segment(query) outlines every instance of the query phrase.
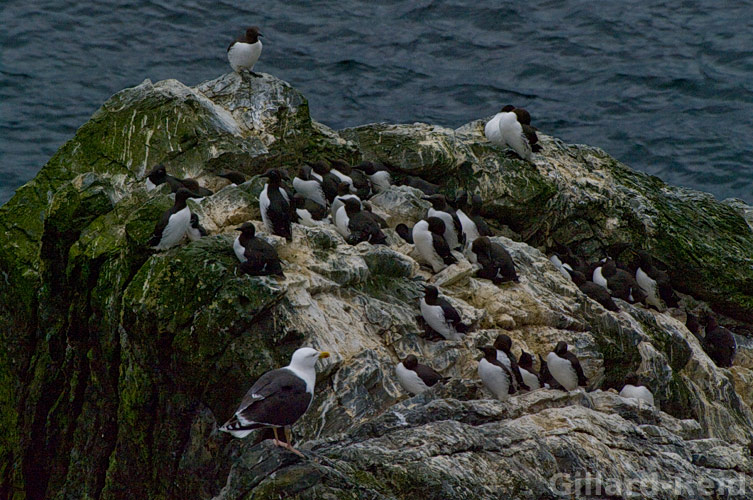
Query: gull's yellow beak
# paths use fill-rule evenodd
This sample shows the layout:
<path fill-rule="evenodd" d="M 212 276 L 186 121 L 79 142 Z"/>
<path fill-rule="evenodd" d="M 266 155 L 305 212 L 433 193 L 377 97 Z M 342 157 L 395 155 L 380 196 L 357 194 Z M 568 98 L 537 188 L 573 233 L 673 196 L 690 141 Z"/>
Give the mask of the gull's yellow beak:
<path fill-rule="evenodd" d="M 330 353 L 325 351 L 323 351 L 319 353 L 319 359 L 328 358 L 330 355 Z"/>

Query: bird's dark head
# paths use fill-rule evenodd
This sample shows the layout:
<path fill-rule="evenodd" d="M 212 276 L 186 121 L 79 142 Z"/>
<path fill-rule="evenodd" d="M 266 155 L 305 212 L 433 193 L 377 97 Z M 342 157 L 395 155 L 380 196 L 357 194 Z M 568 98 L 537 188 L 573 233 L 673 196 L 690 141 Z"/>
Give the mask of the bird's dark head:
<path fill-rule="evenodd" d="M 246 222 L 241 225 L 241 226 L 236 228 L 237 231 L 241 231 L 241 233 L 245 236 L 250 237 L 254 237 L 255 235 L 255 226 L 250 222 Z"/>
<path fill-rule="evenodd" d="M 427 219 L 428 227 L 429 231 L 435 234 L 442 235 L 444 234 L 446 228 L 445 224 L 443 220 L 437 217 L 430 217 Z"/>
<path fill-rule="evenodd" d="M 164 179 L 167 175 L 166 171 L 166 167 L 162 164 L 158 164 L 151 169 L 147 176 L 153 182 L 156 180 Z"/>
<path fill-rule="evenodd" d="M 508 104 L 503 107 L 500 112 L 510 112 L 514 110 L 516 108 L 512 105 Z"/>
<path fill-rule="evenodd" d="M 284 170 L 274 169 L 269 169 L 261 176 L 269 179 L 269 184 L 275 186 L 279 186 L 281 183 L 283 178 L 288 178 L 287 174 Z"/>
<path fill-rule="evenodd" d="M 719 326 L 717 321 L 715 317 L 713 315 L 709 314 L 709 315 L 705 317 L 705 327 L 707 331 L 715 329 Z"/>
<path fill-rule="evenodd" d="M 360 212 L 361 210 L 361 203 L 355 198 L 347 198 L 344 202 L 346 213 L 350 216 Z"/>
<path fill-rule="evenodd" d="M 365 161 L 353 167 L 353 168 L 361 171 L 368 175 L 372 175 L 376 173 L 376 167 L 374 163 L 369 161 Z"/>
<path fill-rule="evenodd" d="M 330 165 L 331 164 L 333 168 L 346 175 L 350 174 L 352 169 L 351 165 L 345 161 L 340 159 L 334 159 L 330 161 Z"/>
<path fill-rule="evenodd" d="M 311 180 L 311 176 L 312 168 L 308 165 L 304 165 L 299 168 L 298 172 L 297 177 L 303 180 Z"/>
<path fill-rule="evenodd" d="M 462 209 L 467 206 L 468 198 L 467 193 L 466 191 L 461 189 L 457 191 L 455 199 L 455 204 L 458 208 Z"/>
<path fill-rule="evenodd" d="M 529 371 L 533 371 L 533 358 L 531 354 L 521 350 L 521 354 L 518 363 L 520 367 L 525 369 Z"/>
<path fill-rule="evenodd" d="M 260 37 L 263 37 L 263 35 L 260 31 L 260 28 L 257 26 L 253 26 L 247 28 L 245 32 L 245 39 L 246 43 L 256 43 Z"/>
<path fill-rule="evenodd" d="M 478 194 L 473 194 L 471 198 L 471 205 L 473 209 L 479 210 L 482 208 L 483 202 L 482 197 Z"/>
<path fill-rule="evenodd" d="M 337 186 L 337 190 L 338 196 L 344 196 L 348 194 L 350 194 L 350 185 L 346 182 L 340 182 Z"/>
<path fill-rule="evenodd" d="M 497 359 L 497 355 L 496 350 L 493 346 L 485 346 L 478 348 L 483 352 L 484 356 L 484 357 L 487 361 L 492 362 L 496 360 Z"/>
<path fill-rule="evenodd" d="M 511 339 L 508 335 L 504 334 L 499 334 L 495 340 L 493 347 L 498 350 L 508 353 L 512 347 L 512 343 Z"/>
<path fill-rule="evenodd" d="M 435 286 L 431 285 L 424 285 L 425 299 L 427 303 L 433 303 L 437 300 L 438 296 L 438 290 Z"/>
<path fill-rule="evenodd" d="M 331 168 L 327 162 L 320 160 L 310 164 L 314 172 L 321 176 L 323 176 L 330 172 Z"/>
<path fill-rule="evenodd" d="M 639 380 L 639 378 L 637 374 L 633 372 L 629 372 L 625 377 L 624 381 L 625 385 L 629 385 L 638 386 L 640 385 Z"/>
<path fill-rule="evenodd" d="M 530 113 L 526 110 L 522 108 L 516 108 L 512 111 L 516 114 L 517 121 L 521 124 L 530 126 L 531 122 L 531 118 Z"/>
<path fill-rule="evenodd" d="M 411 354 L 411 355 L 406 356 L 406 357 L 402 362 L 404 367 L 408 369 L 413 369 L 417 367 L 418 361 L 416 356 Z"/>
<path fill-rule="evenodd" d="M 196 194 L 185 188 L 181 188 L 176 191 L 175 196 L 175 201 L 178 202 L 184 202 L 188 199 L 196 195 Z"/>
<path fill-rule="evenodd" d="M 566 342 L 564 341 L 559 341 L 556 346 L 554 350 L 554 353 L 558 356 L 562 357 L 565 353 L 566 355 L 567 349 L 568 347 Z"/>
<path fill-rule="evenodd" d="M 471 249 L 474 253 L 479 254 L 483 253 L 488 252 L 491 247 L 491 241 L 487 236 L 482 236 L 475 239 L 472 244 Z"/>
<path fill-rule="evenodd" d="M 606 278 L 610 277 L 615 275 L 617 268 L 616 263 L 612 258 L 607 258 L 602 266 L 602 275 Z"/>

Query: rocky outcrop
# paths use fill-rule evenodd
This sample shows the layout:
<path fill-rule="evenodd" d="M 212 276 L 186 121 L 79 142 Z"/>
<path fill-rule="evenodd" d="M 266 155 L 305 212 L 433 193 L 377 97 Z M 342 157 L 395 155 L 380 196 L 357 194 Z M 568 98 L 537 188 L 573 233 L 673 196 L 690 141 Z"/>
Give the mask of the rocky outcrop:
<path fill-rule="evenodd" d="M 304 96 L 274 77 L 242 78 L 232 73 L 190 89 L 177 81 L 147 82 L 114 95 L 0 212 L 0 267 L 5 281 L 0 294 L 0 421 L 0 498 L 114 498 L 414 498 L 558 498 L 597 487 L 614 497 L 674 498 L 666 491 L 680 485 L 686 498 L 702 498 L 706 487 L 732 494 L 753 490 L 753 464 L 748 447 L 753 433 L 751 351 L 741 337 L 739 362 L 731 370 L 716 368 L 684 325 L 679 309 L 661 313 L 619 301 L 620 312 L 611 313 L 589 299 L 552 267 L 542 251 L 564 244 L 586 256 L 630 256 L 630 248 L 649 248 L 669 265 L 684 306 L 724 312 L 741 332 L 753 312 L 753 234 L 746 220 L 751 208 L 669 185 L 631 170 L 597 149 L 542 136 L 543 150 L 531 164 L 510 158 L 484 140 L 480 120 L 455 130 L 423 124 L 403 125 L 374 124 L 336 132 L 311 120 Z M 459 187 L 480 193 L 486 201 L 484 209 L 516 263 L 521 282 L 497 286 L 474 277 L 474 267 L 464 260 L 435 275 L 422 266 L 412 246 L 387 229 L 389 246 L 348 245 L 332 227 L 294 226 L 292 243 L 266 234 L 284 262 L 286 279 L 240 275 L 231 246 L 237 224 L 258 220 L 259 173 L 271 166 L 294 169 L 306 158 L 374 159 L 442 185 L 449 194 Z M 256 377 L 286 361 L 304 343 L 333 353 L 321 367 L 314 404 L 294 430 L 305 460 L 256 438 L 237 440 L 217 431 Z M 514 350 L 546 354 L 558 340 L 567 340 L 581 359 L 593 393 L 538 390 L 503 402 L 493 400 L 476 376 L 478 349 L 504 330 L 514 339 Z M 147 193 L 142 176 L 159 161 L 174 175 L 195 177 L 216 194 L 188 203 L 211 235 L 160 254 L 145 246 L 159 214 L 171 203 L 166 187 Z M 427 340 L 416 319 L 422 282 L 433 281 L 474 329 L 459 342 Z M 412 187 L 394 187 L 370 200 L 392 227 L 422 218 L 428 205 Z M 451 380 L 409 399 L 394 377 L 394 364 L 412 352 Z M 661 411 L 620 398 L 614 391 L 629 370 L 647 377 Z M 213 175 L 226 168 L 244 171 L 252 180 L 236 187 Z"/>

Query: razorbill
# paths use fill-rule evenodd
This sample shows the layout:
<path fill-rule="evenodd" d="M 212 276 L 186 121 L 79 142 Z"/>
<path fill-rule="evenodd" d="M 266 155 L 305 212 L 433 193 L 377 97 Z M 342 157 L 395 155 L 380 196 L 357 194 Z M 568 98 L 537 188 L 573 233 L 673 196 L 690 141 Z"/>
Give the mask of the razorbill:
<path fill-rule="evenodd" d="M 190 226 L 191 212 L 185 201 L 193 194 L 185 188 L 181 188 L 176 193 L 174 203 L 172 207 L 165 211 L 156 225 L 148 244 L 157 250 L 164 250 L 172 247 L 178 244 L 186 234 Z"/>
<path fill-rule="evenodd" d="M 705 336 L 702 344 L 703 348 L 716 365 L 720 367 L 732 367 L 737 349 L 737 344 L 733 334 L 730 330 L 719 325 L 713 316 L 709 316 L 706 320 Z"/>
<path fill-rule="evenodd" d="M 268 181 L 265 185 L 259 196 L 259 203 L 262 220 L 269 232 L 275 235 L 284 237 L 288 242 L 292 240 L 290 199 L 286 191 L 282 186 L 282 177 L 288 175 L 277 169 L 270 169 L 261 176 L 266 177 Z"/>
<path fill-rule="evenodd" d="M 563 341 L 559 341 L 556 346 L 554 352 L 550 352 L 547 357 L 547 366 L 550 373 L 558 383 L 568 391 L 575 390 L 578 386 L 587 386 L 587 380 L 577 357 L 572 353 L 567 351 L 567 343 Z"/>
<path fill-rule="evenodd" d="M 208 234 L 206 230 L 200 223 L 198 214 L 192 212 L 190 219 L 190 223 L 186 233 L 191 241 L 197 241 L 202 237 Z"/>
<path fill-rule="evenodd" d="M 483 279 L 489 279 L 495 284 L 511 281 L 515 282 L 519 282 L 513 259 L 503 246 L 490 240 L 489 237 L 484 236 L 476 239 L 471 246 L 471 252 L 474 257 L 475 263 L 479 264 L 482 268 L 477 271 L 476 276 Z"/>
<path fill-rule="evenodd" d="M 381 192 L 389 188 L 392 183 L 391 175 L 388 169 L 383 166 L 374 164 L 373 162 L 365 161 L 353 167 L 353 169 L 359 170 L 365 173 L 371 183 L 372 191 L 376 193 Z"/>
<path fill-rule="evenodd" d="M 434 217 L 430 217 L 426 220 L 421 220 L 414 225 L 412 232 L 412 239 L 417 250 L 424 260 L 431 265 L 434 272 L 438 273 L 447 266 L 457 262 L 443 236 L 445 227 L 444 223 L 441 219 Z"/>
<path fill-rule="evenodd" d="M 468 332 L 468 325 L 463 324 L 460 316 L 456 309 L 444 298 L 439 297 L 438 290 L 434 285 L 424 285 L 425 295 L 420 300 L 420 309 L 422 317 L 431 328 L 448 340 L 461 340 L 461 334 Z"/>
<path fill-rule="evenodd" d="M 260 75 L 252 71 L 262 52 L 262 42 L 258 39 L 263 36 L 258 26 L 253 26 L 246 29 L 245 34 L 239 37 L 228 46 L 227 53 L 228 60 L 233 70 L 239 74 L 243 71 L 247 71 L 253 76 L 259 77 Z"/>
<path fill-rule="evenodd" d="M 387 244 L 385 235 L 371 213 L 361 210 L 361 203 L 356 199 L 351 198 L 344 201 L 344 206 L 339 209 L 338 214 L 340 210 L 344 210 L 348 219 L 348 231 L 349 235 L 345 238 L 349 244 L 355 245 L 361 242 L 366 241 L 372 244 Z"/>
<path fill-rule="evenodd" d="M 267 372 L 260 377 L 247 392 L 235 413 L 220 429 L 238 438 L 246 437 L 252 430 L 263 427 L 272 427 L 274 434 L 274 444 L 286 448 L 299 455 L 304 456 L 292 446 L 292 439 L 290 428 L 309 408 L 313 399 L 316 376 L 315 366 L 318 360 L 329 357 L 329 353 L 309 348 L 300 348 L 293 353 L 289 366 Z M 286 443 L 279 442 L 277 432 L 278 427 L 284 427 Z"/>
<path fill-rule="evenodd" d="M 312 170 L 310 166 L 306 165 L 300 167 L 296 176 L 294 177 L 292 182 L 294 190 L 305 198 L 313 201 L 324 207 L 327 207 L 327 201 L 320 182 L 312 177 Z"/>
<path fill-rule="evenodd" d="M 486 388 L 493 393 L 496 398 L 503 401 L 509 398 L 509 395 L 515 392 L 512 376 L 509 369 L 503 364 L 498 361 L 496 349 L 490 345 L 480 348 L 484 355 L 480 360 L 478 366 L 478 374 Z"/>
<path fill-rule="evenodd" d="M 591 281 L 586 280 L 585 276 L 581 272 L 574 270 L 568 270 L 568 267 L 563 269 L 568 273 L 572 280 L 585 295 L 599 303 L 608 310 L 613 311 L 618 311 L 619 309 L 608 290 L 602 286 L 598 285 Z"/>
<path fill-rule="evenodd" d="M 532 391 L 543 387 L 538 373 L 533 369 L 533 357 L 528 353 L 522 350 L 518 363 L 518 366 L 524 382 Z"/>
<path fill-rule="evenodd" d="M 499 146 L 511 148 L 521 159 L 531 161 L 532 155 L 531 145 L 527 136 L 516 114 L 512 111 L 502 111 L 494 116 L 485 126 L 485 135 L 488 141 Z"/>
<path fill-rule="evenodd" d="M 422 198 L 431 202 L 432 206 L 429 208 L 427 217 L 438 217 L 444 222 L 445 226 L 444 236 L 447 243 L 451 249 L 461 249 L 465 242 L 460 221 L 456 213 L 447 204 L 445 196 L 441 194 L 437 194 Z"/>
<path fill-rule="evenodd" d="M 413 244 L 414 242 L 412 232 L 412 228 L 409 228 L 405 223 L 399 223 L 395 228 L 395 230 L 402 239 L 408 243 Z"/>
<path fill-rule="evenodd" d="M 628 399 L 635 399 L 649 404 L 654 407 L 654 397 L 650 390 L 644 385 L 640 384 L 638 375 L 634 373 L 629 373 L 624 380 L 625 384 L 619 394 L 619 396 Z"/>
<path fill-rule="evenodd" d="M 313 227 L 323 225 L 328 213 L 325 207 L 314 201 L 303 196 L 299 193 L 296 193 L 293 197 L 292 204 L 294 209 L 295 221 L 296 222 L 306 226 Z"/>
<path fill-rule="evenodd" d="M 419 363 L 415 355 L 408 355 L 404 360 L 396 365 L 396 374 L 399 382 L 406 391 L 414 395 L 418 394 L 425 391 L 443 379 L 441 375 L 428 366 Z"/>
<path fill-rule="evenodd" d="M 241 232 L 234 242 L 233 247 L 235 253 L 241 263 L 239 268 L 244 272 L 253 276 L 278 275 L 284 277 L 284 275 L 279 257 L 274 247 L 262 239 L 255 236 L 255 228 L 252 223 L 247 222 L 235 229 Z"/>
<path fill-rule="evenodd" d="M 514 377 L 514 382 L 518 390 L 531 390 L 523 380 L 516 358 L 511 352 L 512 342 L 511 338 L 505 334 L 501 334 L 497 336 L 493 345 L 497 352 L 497 360 L 508 368 Z"/>

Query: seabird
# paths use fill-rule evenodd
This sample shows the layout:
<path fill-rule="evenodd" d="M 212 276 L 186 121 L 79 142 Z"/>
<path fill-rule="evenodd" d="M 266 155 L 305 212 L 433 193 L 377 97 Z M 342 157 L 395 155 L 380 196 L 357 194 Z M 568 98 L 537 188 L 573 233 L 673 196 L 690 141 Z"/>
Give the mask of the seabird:
<path fill-rule="evenodd" d="M 420 300 L 420 306 L 421 314 L 425 321 L 433 330 L 449 340 L 461 340 L 461 334 L 466 333 L 469 329 L 468 325 L 463 324 L 460 316 L 456 309 L 444 298 L 439 297 L 438 290 L 434 285 L 424 285 L 425 295 Z"/>
<path fill-rule="evenodd" d="M 166 168 L 163 164 L 158 164 L 147 174 L 146 183 L 147 190 L 152 190 L 161 184 L 168 183 L 172 193 L 176 193 L 179 189 L 184 188 L 191 192 L 190 198 L 199 198 L 212 195 L 212 191 L 200 186 L 196 180 L 191 178 L 181 179 L 166 173 Z"/>
<path fill-rule="evenodd" d="M 515 356 L 511 353 L 512 342 L 511 338 L 505 334 L 499 334 L 495 340 L 493 346 L 497 352 L 497 360 L 508 368 L 512 374 L 518 390 L 530 390 L 530 388 L 524 381 Z"/>
<path fill-rule="evenodd" d="M 414 242 L 412 232 L 413 229 L 408 227 L 406 224 L 400 223 L 395 228 L 395 230 L 402 239 L 408 243 L 413 244 Z"/>
<path fill-rule="evenodd" d="M 245 176 L 241 173 L 237 171 L 226 171 L 219 174 L 218 173 L 218 177 L 224 178 L 230 181 L 234 185 L 238 185 L 243 184 L 246 180 Z"/>
<path fill-rule="evenodd" d="M 371 218 L 378 224 L 380 228 L 385 229 L 389 227 L 389 225 L 385 219 L 379 215 L 373 212 L 373 206 L 368 202 L 364 201 L 361 205 L 362 205 L 362 209 L 365 214 Z"/>
<path fill-rule="evenodd" d="M 613 311 L 618 311 L 619 309 L 608 290 L 602 286 L 598 285 L 591 281 L 586 280 L 585 276 L 581 272 L 574 270 L 568 270 L 565 267 L 565 271 L 569 274 L 572 280 L 585 295 L 599 303 L 608 310 Z"/>
<path fill-rule="evenodd" d="M 432 266 L 434 272 L 438 273 L 447 266 L 457 262 L 456 258 L 452 255 L 450 248 L 444 238 L 445 225 L 441 219 L 434 217 L 430 217 L 426 220 L 422 220 L 415 224 L 412 231 L 412 236 L 415 246 L 422 258 Z"/>
<path fill-rule="evenodd" d="M 389 188 L 392 183 L 391 175 L 388 169 L 383 166 L 374 164 L 373 162 L 367 161 L 354 166 L 353 169 L 359 170 L 365 173 L 368 177 L 374 192 L 381 192 Z"/>
<path fill-rule="evenodd" d="M 254 276 L 276 275 L 284 277 L 284 275 L 279 257 L 274 247 L 264 240 L 255 236 L 255 228 L 252 223 L 247 222 L 235 229 L 241 232 L 234 242 L 233 249 L 240 262 L 240 269 L 247 274 Z"/>
<path fill-rule="evenodd" d="M 445 196 L 441 194 L 437 194 L 422 198 L 433 203 L 428 212 L 428 217 L 438 217 L 444 222 L 445 226 L 444 236 L 447 243 L 451 249 L 461 249 L 465 242 L 460 221 L 454 210 L 451 209 L 447 204 Z"/>
<path fill-rule="evenodd" d="M 341 210 L 344 210 L 348 219 L 348 231 L 349 235 L 346 239 L 349 244 L 355 245 L 361 242 L 366 241 L 372 244 L 386 244 L 386 235 L 382 232 L 378 222 L 374 219 L 374 215 L 366 211 L 361 211 L 361 203 L 356 199 L 351 198 L 345 200 L 344 207 L 339 208 L 338 215 Z"/>
<path fill-rule="evenodd" d="M 513 111 L 502 111 L 494 116 L 485 126 L 485 137 L 492 143 L 496 145 L 510 148 L 522 159 L 531 161 L 532 155 L 531 143 L 516 115 Z"/>
<path fill-rule="evenodd" d="M 338 194 L 338 185 L 342 182 L 339 177 L 332 173 L 331 168 L 326 162 L 320 160 L 310 165 L 313 171 L 311 175 L 315 179 L 319 181 L 328 202 L 332 203 L 334 199 Z M 347 188 L 351 188 L 349 184 Z"/>
<path fill-rule="evenodd" d="M 353 179 L 348 175 L 351 169 L 350 165 L 345 162 L 341 160 L 335 160 L 332 162 L 330 162 L 330 172 L 338 178 L 340 182 L 346 182 L 349 186 L 350 192 L 355 194 L 357 191 L 357 189 L 353 182 Z"/>
<path fill-rule="evenodd" d="M 550 389 L 563 389 L 557 380 L 553 377 L 548 368 L 547 362 L 543 359 L 541 355 L 539 354 L 540 365 L 539 376 L 541 382 L 544 387 Z"/>
<path fill-rule="evenodd" d="M 336 214 L 340 207 L 344 206 L 344 201 L 351 198 L 361 201 L 359 197 L 355 194 L 351 194 L 349 189 L 349 185 L 344 182 L 340 182 L 337 186 L 337 196 L 335 196 L 331 203 L 331 216 L 334 224 L 335 222 Z"/>
<path fill-rule="evenodd" d="M 269 232 L 275 235 L 285 237 L 287 241 L 292 241 L 290 198 L 281 183 L 284 172 L 276 169 L 270 169 L 261 176 L 268 179 L 259 197 L 259 203 L 262 220 Z"/>
<path fill-rule="evenodd" d="M 503 401 L 509 398 L 509 395 L 515 392 L 512 376 L 509 370 L 501 363 L 497 360 L 497 352 L 495 348 L 490 346 L 486 346 L 479 349 L 485 354 L 480 360 L 478 366 L 478 374 L 486 388 L 492 392 L 496 398 Z"/>
<path fill-rule="evenodd" d="M 258 26 L 253 26 L 246 29 L 245 34 L 234 41 L 228 46 L 227 53 L 228 60 L 233 70 L 239 74 L 243 71 L 247 71 L 253 76 L 259 77 L 260 75 L 252 71 L 262 52 L 262 44 L 259 38 L 263 36 Z"/>
<path fill-rule="evenodd" d="M 190 219 L 190 224 L 188 229 L 186 233 L 191 241 L 196 241 L 208 234 L 204 227 L 200 225 L 199 221 L 199 217 L 197 213 L 192 213 Z"/>
<path fill-rule="evenodd" d="M 415 395 L 425 391 L 443 379 L 441 375 L 428 366 L 419 363 L 415 355 L 408 355 L 404 360 L 396 365 L 396 373 L 398 380 L 404 389 L 408 392 Z"/>
<path fill-rule="evenodd" d="M 312 177 L 312 170 L 310 166 L 304 164 L 299 170 L 292 182 L 294 190 L 305 198 L 319 204 L 323 207 L 327 207 L 327 201 L 320 182 Z"/>
<path fill-rule="evenodd" d="M 258 379 L 244 397 L 235 414 L 219 429 L 238 438 L 246 437 L 252 430 L 263 427 L 272 427 L 274 434 L 274 444 L 286 448 L 299 455 L 304 456 L 292 446 L 292 439 L 290 428 L 309 408 L 313 399 L 316 376 L 315 365 L 318 360 L 329 357 L 329 353 L 309 348 L 301 348 L 295 351 L 288 366 L 267 372 Z M 286 443 L 279 442 L 277 432 L 278 427 L 284 427 Z"/>
<path fill-rule="evenodd" d="M 653 257 L 645 251 L 638 249 L 639 265 L 636 271 L 636 281 L 647 296 L 646 303 L 652 305 L 661 311 L 662 309 L 662 302 L 669 307 L 678 307 L 678 299 L 671 285 L 668 273 L 655 266 Z"/>
<path fill-rule="evenodd" d="M 549 258 L 550 261 L 564 277 L 568 279 L 572 279 L 571 275 L 568 271 L 573 269 L 569 264 L 565 263 L 561 256 L 555 252 Z"/>
<path fill-rule="evenodd" d="M 701 335 L 701 326 L 697 316 L 687 311 L 686 316 L 686 321 L 685 326 L 698 340 L 702 342 L 703 338 Z"/>
<path fill-rule="evenodd" d="M 424 193 L 425 195 L 430 196 L 438 193 L 440 187 L 436 184 L 431 183 L 419 177 L 409 175 L 404 177 L 401 184 L 418 189 Z"/>
<path fill-rule="evenodd" d="M 567 351 L 567 343 L 563 341 L 559 341 L 556 346 L 554 352 L 550 352 L 547 357 L 547 367 L 551 374 L 558 383 L 568 391 L 575 390 L 578 386 L 587 386 L 587 380 L 577 357 L 572 353 Z"/>
<path fill-rule="evenodd" d="M 292 204 L 294 209 L 294 218 L 296 222 L 306 226 L 313 227 L 324 225 L 328 213 L 325 207 L 310 199 L 305 198 L 305 197 L 298 193 L 293 196 Z"/>
<path fill-rule="evenodd" d="M 366 199 L 370 197 L 371 193 L 371 186 L 368 178 L 365 173 L 358 169 L 356 169 L 344 160 L 335 159 L 331 161 L 333 169 L 347 176 L 351 179 L 354 190 L 354 193 L 358 195 L 360 199 Z"/>
<path fill-rule="evenodd" d="M 625 378 L 625 384 L 619 394 L 619 396 L 629 399 L 634 399 L 645 402 L 654 407 L 654 399 L 653 395 L 649 389 L 643 385 L 639 383 L 639 377 L 634 373 L 629 373 Z"/>
<path fill-rule="evenodd" d="M 467 202 L 467 194 L 464 190 L 460 190 L 456 196 L 455 203 L 456 215 L 461 225 L 462 230 L 466 243 L 466 249 L 468 249 L 475 240 L 481 236 L 475 222 L 470 217 L 466 212 L 470 213 L 470 208 Z"/>
<path fill-rule="evenodd" d="M 518 366 L 524 382 L 532 391 L 543 387 L 540 377 L 533 368 L 533 357 L 528 353 L 522 350 L 518 363 Z"/>
<path fill-rule="evenodd" d="M 147 173 L 145 184 L 148 191 L 154 190 L 158 186 L 166 182 L 167 182 L 167 176 L 171 177 L 166 172 L 166 168 L 163 164 L 158 164 L 152 168 L 148 174 Z"/>
<path fill-rule="evenodd" d="M 469 217 L 475 224 L 480 236 L 494 236 L 485 220 L 481 214 L 483 203 L 481 196 L 475 193 L 471 198 L 471 207 Z"/>
<path fill-rule="evenodd" d="M 705 351 L 718 367 L 732 367 L 737 349 L 737 344 L 733 334 L 731 331 L 719 325 L 713 316 L 708 316 L 706 321 L 705 336 L 702 344 Z"/>
<path fill-rule="evenodd" d="M 483 279 L 489 279 L 495 284 L 511 281 L 515 282 L 519 282 L 513 259 L 504 247 L 498 243 L 492 242 L 488 237 L 484 236 L 476 239 L 471 246 L 471 252 L 475 259 L 475 263 L 479 264 L 482 268 L 477 271 L 476 276 Z"/>
<path fill-rule="evenodd" d="M 165 211 L 156 226 L 148 244 L 158 250 L 164 250 L 172 247 L 176 245 L 182 240 L 190 226 L 191 214 L 190 210 L 185 201 L 193 194 L 185 188 L 181 188 L 176 192 L 174 204 L 171 208 Z"/>
<path fill-rule="evenodd" d="M 612 259 L 608 258 L 601 268 L 601 274 L 606 280 L 608 289 L 613 297 L 617 297 L 630 303 L 642 302 L 646 296 L 632 274 L 616 266 L 616 262 Z"/>

